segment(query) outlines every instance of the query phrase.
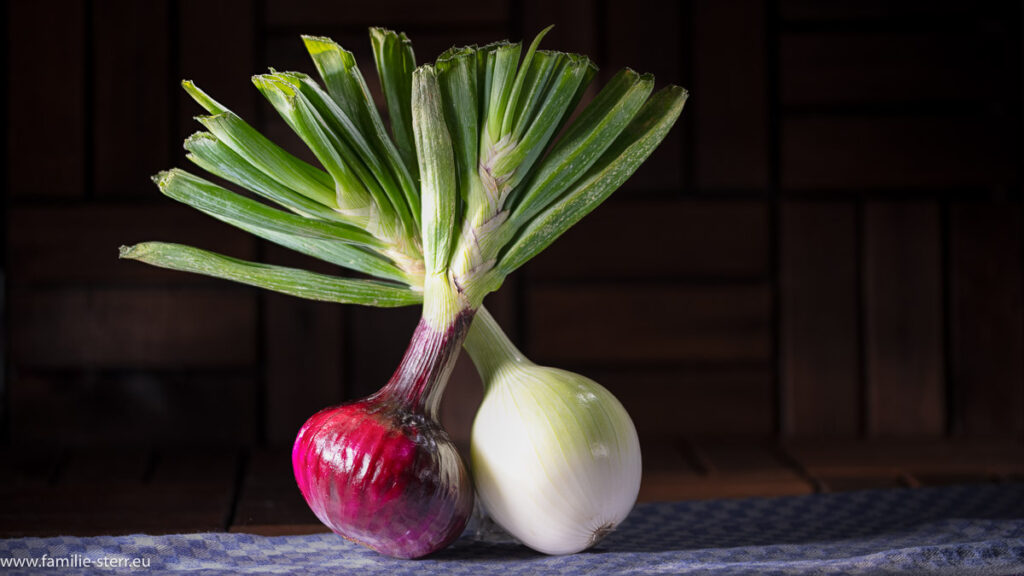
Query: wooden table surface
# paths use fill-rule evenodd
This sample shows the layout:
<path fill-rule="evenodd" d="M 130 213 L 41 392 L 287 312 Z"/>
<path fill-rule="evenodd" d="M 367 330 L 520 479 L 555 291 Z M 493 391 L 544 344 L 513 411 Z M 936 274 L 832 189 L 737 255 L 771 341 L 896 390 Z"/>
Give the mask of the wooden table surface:
<path fill-rule="evenodd" d="M 0 471 L 0 537 L 225 531 L 273 535 L 312 533 L 326 530 L 307 508 L 293 480 L 289 450 L 161 448 L 123 448 L 115 449 L 67 449 L 51 453 L 0 452 L 5 465 Z M 648 441 L 644 446 L 644 475 L 640 501 L 701 499 L 791 495 L 875 488 L 911 489 L 923 486 L 973 482 L 1024 482 L 1024 444 L 1010 441 L 848 442 L 771 444 L 679 440 Z"/>

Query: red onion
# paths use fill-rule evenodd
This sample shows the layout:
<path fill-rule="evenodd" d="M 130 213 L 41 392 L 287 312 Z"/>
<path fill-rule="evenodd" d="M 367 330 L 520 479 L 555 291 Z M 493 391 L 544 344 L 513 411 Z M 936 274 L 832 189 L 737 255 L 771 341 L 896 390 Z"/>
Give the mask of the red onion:
<path fill-rule="evenodd" d="M 446 330 L 440 331 L 421 320 L 398 369 L 384 388 L 368 398 L 323 410 L 310 418 L 300 430 L 293 449 L 293 466 L 299 489 L 318 518 L 339 535 L 383 554 L 401 558 L 417 558 L 447 546 L 461 534 L 472 511 L 474 499 L 471 479 L 453 443 L 437 421 L 438 406 L 446 383 L 474 314 L 464 310 Z"/>

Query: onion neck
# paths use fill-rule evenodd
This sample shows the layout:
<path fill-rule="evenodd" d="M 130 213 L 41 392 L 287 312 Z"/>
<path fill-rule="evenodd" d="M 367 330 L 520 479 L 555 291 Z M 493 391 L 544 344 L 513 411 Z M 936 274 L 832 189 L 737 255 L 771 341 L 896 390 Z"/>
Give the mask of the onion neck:
<path fill-rule="evenodd" d="M 451 283 L 445 281 L 442 275 L 427 277 L 425 288 L 423 314 L 398 368 L 378 396 L 397 403 L 408 411 L 424 414 L 436 420 L 438 415 L 441 399 L 461 348 L 471 325 L 475 312 Z"/>
<path fill-rule="evenodd" d="M 533 365 L 514 345 L 505 334 L 498 323 L 485 308 L 480 307 L 465 340 L 465 347 L 482 378 L 485 390 L 489 387 L 491 383 L 499 373 L 519 366 Z"/>

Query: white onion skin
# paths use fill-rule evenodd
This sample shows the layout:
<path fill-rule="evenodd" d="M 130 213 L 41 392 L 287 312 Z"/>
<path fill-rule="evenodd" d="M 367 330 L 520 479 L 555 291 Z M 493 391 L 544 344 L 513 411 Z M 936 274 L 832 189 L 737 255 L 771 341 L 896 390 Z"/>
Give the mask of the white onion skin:
<path fill-rule="evenodd" d="M 535 365 L 521 358 L 503 363 L 489 375 L 484 398 L 473 425 L 471 444 L 471 464 L 477 495 L 493 520 L 524 544 L 540 552 L 556 555 L 577 553 L 592 546 L 624 520 L 634 506 L 639 491 L 642 469 L 640 448 L 636 430 L 624 407 L 610 392 L 592 380 L 567 371 Z"/>

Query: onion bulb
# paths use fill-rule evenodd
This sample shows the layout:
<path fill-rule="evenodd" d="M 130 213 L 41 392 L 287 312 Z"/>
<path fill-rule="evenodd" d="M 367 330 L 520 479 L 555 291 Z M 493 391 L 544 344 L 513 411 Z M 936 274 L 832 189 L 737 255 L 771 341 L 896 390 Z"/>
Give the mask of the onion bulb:
<path fill-rule="evenodd" d="M 445 330 L 436 330 L 422 319 L 398 369 L 388 384 L 377 393 L 365 399 L 320 411 L 308 420 L 296 437 L 292 457 L 296 481 L 310 508 L 324 524 L 343 537 L 385 555 L 401 558 L 418 558 L 447 546 L 461 534 L 473 510 L 473 492 L 470 477 L 451 439 L 436 420 L 441 397 L 472 314 L 464 312 Z"/>
<path fill-rule="evenodd" d="M 484 309 L 480 309 L 465 345 L 484 379 L 485 395 L 473 424 L 471 442 L 471 468 L 478 498 L 493 520 L 527 546 L 548 554 L 573 554 L 593 546 L 626 518 L 636 501 L 641 481 L 641 454 L 636 430 L 626 410 L 608 390 L 584 376 L 563 370 L 535 365 L 515 349 Z"/>

